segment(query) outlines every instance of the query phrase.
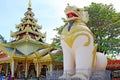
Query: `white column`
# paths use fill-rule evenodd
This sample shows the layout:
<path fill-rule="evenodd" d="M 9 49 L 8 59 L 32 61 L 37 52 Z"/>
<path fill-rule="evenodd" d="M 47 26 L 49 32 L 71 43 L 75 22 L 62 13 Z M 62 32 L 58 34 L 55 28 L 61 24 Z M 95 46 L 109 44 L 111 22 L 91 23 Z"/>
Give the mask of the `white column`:
<path fill-rule="evenodd" d="M 52 77 L 53 65 L 53 64 L 50 64 L 50 74 Z"/>
<path fill-rule="evenodd" d="M 27 70 L 28 72 L 27 65 L 28 67 L 27 62 L 27 60 L 25 63 L 25 78 L 27 78 Z"/>
<path fill-rule="evenodd" d="M 53 64 L 50 64 L 50 71 L 53 71 Z"/>
<path fill-rule="evenodd" d="M 14 58 L 11 63 L 11 65 L 12 77 L 14 77 Z"/>
<path fill-rule="evenodd" d="M 8 76 L 8 63 L 6 63 L 6 76 Z"/>

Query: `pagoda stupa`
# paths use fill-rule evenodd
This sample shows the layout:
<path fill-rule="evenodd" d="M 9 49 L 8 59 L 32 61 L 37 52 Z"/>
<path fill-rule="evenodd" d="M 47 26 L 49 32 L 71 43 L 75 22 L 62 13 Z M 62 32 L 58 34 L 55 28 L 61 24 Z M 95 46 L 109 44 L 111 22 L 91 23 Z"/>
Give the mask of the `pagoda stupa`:
<path fill-rule="evenodd" d="M 2 38 L 0 41 L 0 69 L 1 75 L 6 75 L 11 74 L 12 78 L 28 78 L 32 77 L 39 78 L 42 74 L 42 76 L 46 76 L 45 75 L 46 70 L 51 71 L 57 69 L 57 70 L 62 68 L 62 62 L 59 61 L 59 56 L 63 55 L 62 54 L 62 50 L 61 49 L 57 49 L 52 46 L 52 45 L 45 43 L 46 33 L 42 33 L 39 31 L 43 28 L 41 26 L 37 24 L 37 20 L 34 17 L 35 14 L 32 11 L 32 5 L 30 0 L 29 0 L 28 7 L 28 8 L 24 15 L 25 15 L 25 17 L 21 19 L 21 23 L 17 25 L 16 26 L 17 31 L 15 32 L 11 32 L 11 36 L 13 39 L 9 42 L 2 41 L 4 40 Z"/>

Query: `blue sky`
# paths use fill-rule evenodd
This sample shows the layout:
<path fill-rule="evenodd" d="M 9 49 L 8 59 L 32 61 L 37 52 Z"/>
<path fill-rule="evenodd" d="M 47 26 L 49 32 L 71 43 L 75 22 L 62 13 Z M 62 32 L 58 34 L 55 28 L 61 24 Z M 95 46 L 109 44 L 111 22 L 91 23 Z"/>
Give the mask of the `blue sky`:
<path fill-rule="evenodd" d="M 116 11 L 120 12 L 120 6 L 119 8 L 120 2 L 120 0 L 31 0 L 32 2 L 32 10 L 35 14 L 35 18 L 39 19 L 38 20 L 38 24 L 41 25 L 42 25 L 42 29 L 41 32 L 47 32 L 47 42 L 49 43 L 51 42 L 51 38 L 53 38 L 56 33 L 57 32 L 53 31 L 54 28 L 63 25 L 63 23 L 61 19 L 63 17 L 65 18 L 64 10 L 67 5 L 68 2 L 71 5 L 75 5 L 82 8 L 82 7 L 87 6 L 89 6 L 91 3 L 92 2 L 108 4 L 112 3 L 114 7 L 116 10 Z M 10 36 L 10 31 L 16 32 L 14 31 L 16 31 L 15 24 L 17 24 L 21 23 L 20 19 L 24 17 L 24 13 L 27 11 L 28 3 L 29 0 L 0 0 L 0 34 L 8 41 L 9 41 L 11 37 Z"/>

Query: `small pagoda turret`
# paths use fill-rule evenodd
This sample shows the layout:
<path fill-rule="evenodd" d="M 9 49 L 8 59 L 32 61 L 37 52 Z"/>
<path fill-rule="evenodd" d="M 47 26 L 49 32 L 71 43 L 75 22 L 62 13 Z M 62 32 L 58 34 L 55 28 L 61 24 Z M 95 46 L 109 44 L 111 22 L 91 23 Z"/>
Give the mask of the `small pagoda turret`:
<path fill-rule="evenodd" d="M 32 11 L 32 5 L 31 0 L 29 0 L 28 6 L 27 10 L 24 15 L 25 15 L 25 17 L 21 19 L 21 23 L 17 25 L 16 26 L 17 31 L 16 32 L 12 32 L 11 30 L 11 34 L 12 40 L 9 42 L 5 41 L 4 42 L 2 37 L 1 36 L 0 45 L 0 71 L 2 75 L 4 75 L 8 76 L 8 73 L 10 73 L 13 79 L 16 78 L 20 78 L 18 79 L 25 78 L 31 78 L 29 77 L 37 78 L 35 77 L 39 78 L 41 75 L 45 77 L 46 75 L 46 70 L 50 71 L 55 70 L 62 69 L 62 61 L 59 60 L 60 57 L 61 59 L 62 51 L 61 49 L 57 49 L 51 44 L 49 44 L 45 42 L 46 36 L 46 31 L 45 33 L 41 33 L 42 26 L 38 25 L 37 23 L 37 19 L 34 18 L 35 15 Z"/>

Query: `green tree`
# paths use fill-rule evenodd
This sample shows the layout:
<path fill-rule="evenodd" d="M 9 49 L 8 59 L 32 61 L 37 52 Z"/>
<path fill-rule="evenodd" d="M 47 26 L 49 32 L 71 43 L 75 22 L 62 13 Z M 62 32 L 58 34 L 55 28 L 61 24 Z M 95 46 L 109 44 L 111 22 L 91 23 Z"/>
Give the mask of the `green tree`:
<path fill-rule="evenodd" d="M 64 23 L 64 25 L 56 28 L 55 27 L 54 31 L 57 31 L 57 35 L 54 36 L 56 37 L 51 40 L 53 40 L 52 45 L 53 46 L 57 48 L 61 48 L 60 40 L 60 36 L 63 29 L 67 24 L 65 21 L 65 18 L 62 18 L 62 19 Z"/>
<path fill-rule="evenodd" d="M 85 6 L 85 10 L 87 10 L 89 14 L 89 23 L 88 21 L 87 26 L 91 29 L 95 36 L 96 37 L 95 42 L 96 43 L 98 44 L 98 51 L 108 53 L 112 52 L 113 54 L 113 52 L 118 53 L 120 52 L 119 49 L 120 51 L 120 37 L 119 39 L 120 35 L 120 13 L 117 13 L 111 4 L 109 5 L 98 3 L 100 4 L 94 3 L 93 2 L 90 6 L 86 7 Z"/>

